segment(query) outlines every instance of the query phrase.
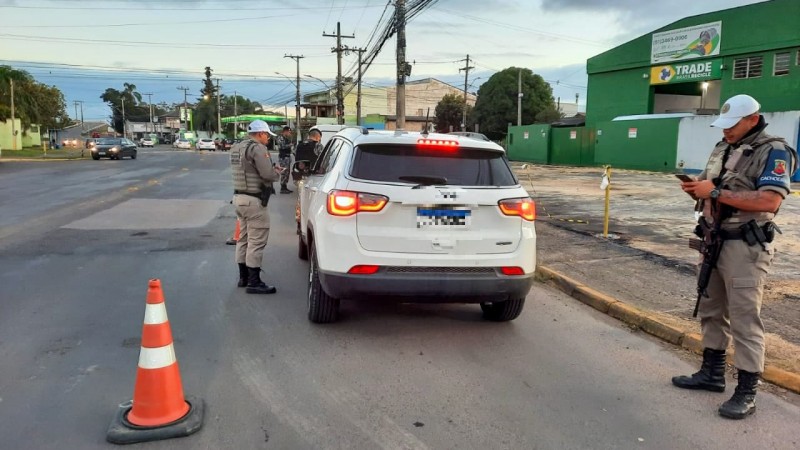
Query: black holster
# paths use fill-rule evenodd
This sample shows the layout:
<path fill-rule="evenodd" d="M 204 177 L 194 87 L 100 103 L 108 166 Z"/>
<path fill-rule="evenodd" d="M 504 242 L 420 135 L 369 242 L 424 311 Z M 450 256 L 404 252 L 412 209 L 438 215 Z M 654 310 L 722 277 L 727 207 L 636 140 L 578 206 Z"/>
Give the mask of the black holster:
<path fill-rule="evenodd" d="M 775 237 L 775 232 L 782 233 L 774 222 L 768 221 L 763 226 L 759 226 L 757 222 L 753 219 L 739 227 L 742 234 L 742 238 L 748 245 L 752 246 L 758 244 L 763 246 L 767 243 L 771 243 Z"/>

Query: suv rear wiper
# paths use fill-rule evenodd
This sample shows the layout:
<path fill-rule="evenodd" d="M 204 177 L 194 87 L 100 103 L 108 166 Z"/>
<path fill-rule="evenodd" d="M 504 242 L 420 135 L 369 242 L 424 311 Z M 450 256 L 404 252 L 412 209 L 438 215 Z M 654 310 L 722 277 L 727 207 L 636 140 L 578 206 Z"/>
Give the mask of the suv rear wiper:
<path fill-rule="evenodd" d="M 435 176 L 421 176 L 411 175 L 409 176 L 399 176 L 398 179 L 402 181 L 406 181 L 414 183 L 420 183 L 415 186 L 411 189 L 419 189 L 420 187 L 434 185 L 447 185 L 447 178 L 443 177 Z"/>

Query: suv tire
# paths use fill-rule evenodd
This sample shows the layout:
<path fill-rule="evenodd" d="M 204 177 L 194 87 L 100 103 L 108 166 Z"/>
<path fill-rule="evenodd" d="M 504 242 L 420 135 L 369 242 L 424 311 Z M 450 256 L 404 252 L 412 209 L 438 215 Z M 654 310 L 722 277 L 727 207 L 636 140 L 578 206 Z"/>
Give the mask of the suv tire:
<path fill-rule="evenodd" d="M 523 309 L 525 301 L 525 297 L 517 299 L 512 299 L 500 302 L 481 303 L 480 305 L 483 312 L 483 317 L 488 320 L 500 322 L 513 320 L 519 316 Z"/>
<path fill-rule="evenodd" d="M 316 251 L 313 243 L 310 247 L 309 264 L 308 308 L 308 318 L 311 322 L 318 323 L 328 323 L 335 322 L 338 318 L 339 306 L 340 304 L 339 299 L 332 297 L 325 293 L 319 279 Z"/>
<path fill-rule="evenodd" d="M 308 250 L 308 246 L 304 243 L 302 238 L 303 237 L 298 234 L 298 258 L 302 260 L 308 260 L 309 258 Z"/>

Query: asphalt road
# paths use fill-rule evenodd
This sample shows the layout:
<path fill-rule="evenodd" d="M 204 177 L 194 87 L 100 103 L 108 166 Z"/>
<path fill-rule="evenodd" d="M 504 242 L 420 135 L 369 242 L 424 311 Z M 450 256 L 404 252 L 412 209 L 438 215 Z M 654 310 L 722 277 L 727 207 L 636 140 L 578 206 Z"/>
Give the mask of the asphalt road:
<path fill-rule="evenodd" d="M 162 282 L 185 392 L 207 402 L 204 429 L 189 437 L 140 445 L 132 448 L 415 449 L 621 449 L 755 448 L 792 449 L 800 447 L 800 402 L 796 396 L 759 393 L 757 415 L 737 423 L 717 417 L 716 407 L 731 394 L 684 392 L 671 387 L 669 377 L 694 370 L 697 359 L 642 335 L 547 286 L 537 284 L 529 294 L 525 311 L 514 323 L 483 322 L 476 305 L 385 305 L 344 301 L 341 322 L 323 326 L 310 324 L 304 315 L 308 264 L 297 259 L 293 195 L 277 195 L 270 205 L 273 226 L 265 258 L 265 278 L 279 287 L 276 296 L 252 296 L 235 287 L 237 274 L 231 246 L 224 245 L 234 227 L 227 154 L 141 148 L 138 160 L 4 163 L 0 169 L 0 449 L 109 448 L 104 436 L 117 404 L 132 397 L 148 279 L 158 277 Z"/>

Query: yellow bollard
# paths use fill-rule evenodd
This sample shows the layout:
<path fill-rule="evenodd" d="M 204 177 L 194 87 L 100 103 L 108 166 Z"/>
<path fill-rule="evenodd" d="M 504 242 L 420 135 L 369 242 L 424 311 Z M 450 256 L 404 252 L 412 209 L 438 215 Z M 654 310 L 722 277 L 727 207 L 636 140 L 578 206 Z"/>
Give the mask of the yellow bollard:
<path fill-rule="evenodd" d="M 605 201 L 604 212 L 603 233 L 603 237 L 608 238 L 609 211 L 610 200 L 611 180 L 611 166 L 605 166 L 605 172 L 603 177 L 604 179 L 602 184 L 605 184 Z"/>

